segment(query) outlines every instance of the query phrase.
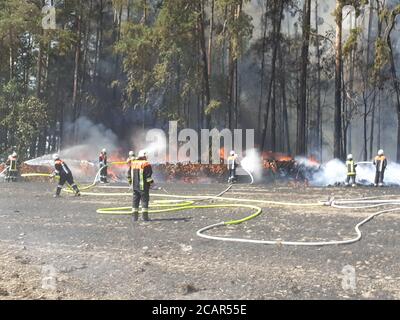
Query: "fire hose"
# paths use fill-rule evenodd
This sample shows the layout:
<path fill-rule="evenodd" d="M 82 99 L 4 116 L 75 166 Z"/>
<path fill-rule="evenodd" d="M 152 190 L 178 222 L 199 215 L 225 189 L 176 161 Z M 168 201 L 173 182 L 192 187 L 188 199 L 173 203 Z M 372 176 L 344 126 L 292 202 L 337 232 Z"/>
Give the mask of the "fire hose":
<path fill-rule="evenodd" d="M 171 200 L 159 200 L 150 204 L 150 208 L 155 208 L 148 212 L 152 214 L 197 209 L 226 208 L 243 208 L 255 210 L 249 215 L 241 219 L 221 222 L 204 227 L 196 232 L 197 236 L 210 240 L 271 245 L 304 246 L 322 246 L 351 244 L 359 241 L 362 237 L 361 227 L 376 217 L 383 214 L 398 211 L 400 211 L 400 200 L 381 200 L 374 198 L 365 198 L 336 200 L 332 199 L 327 202 L 321 201 L 317 203 L 296 203 L 265 200 L 245 199 L 223 197 L 224 194 L 232 188 L 231 184 L 227 189 L 215 196 L 188 196 L 164 194 L 151 194 L 152 197 L 159 197 L 168 198 Z M 294 241 L 272 240 L 261 240 L 215 236 L 205 234 L 206 231 L 224 226 L 237 225 L 251 220 L 261 215 L 262 211 L 261 207 L 251 204 L 244 204 L 248 203 L 295 207 L 305 207 L 328 206 L 343 209 L 364 209 L 389 205 L 399 205 L 399 208 L 388 209 L 382 210 L 372 214 L 357 224 L 354 228 L 357 235 L 351 239 L 326 241 Z M 96 212 L 100 214 L 113 215 L 132 215 L 132 207 L 120 207 L 118 208 L 100 208 Z M 82 192 L 82 195 L 95 196 L 131 196 L 131 193 L 110 193 L 88 192 Z M 242 202 L 240 203 L 230 203 L 201 205 L 195 203 L 206 200 L 213 200 L 235 202 Z M 98 176 L 103 167 L 97 172 L 94 182 L 90 185 L 85 187 L 85 190 L 92 188 L 96 185 Z M 48 174 L 25 174 L 24 177 L 45 176 L 51 176 Z M 69 189 L 64 191 L 71 192 Z"/>

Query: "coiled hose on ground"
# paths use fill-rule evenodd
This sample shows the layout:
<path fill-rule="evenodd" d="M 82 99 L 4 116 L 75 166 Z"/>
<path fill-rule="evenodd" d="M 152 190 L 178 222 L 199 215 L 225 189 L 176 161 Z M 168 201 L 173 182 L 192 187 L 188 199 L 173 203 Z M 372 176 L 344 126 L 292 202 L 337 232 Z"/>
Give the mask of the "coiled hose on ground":
<path fill-rule="evenodd" d="M 315 203 L 301 203 L 248 199 L 243 199 L 227 197 L 222 196 L 231 189 L 233 185 L 229 185 L 226 189 L 219 194 L 214 196 L 189 196 L 165 194 L 151 194 L 151 197 L 160 197 L 170 199 L 168 200 L 157 200 L 151 203 L 149 213 L 155 214 L 197 209 L 234 208 L 244 208 L 254 210 L 251 214 L 241 219 L 225 221 L 209 225 L 202 228 L 196 232 L 197 236 L 210 240 L 271 245 L 304 246 L 322 246 L 352 244 L 360 240 L 362 237 L 361 227 L 376 217 L 383 214 L 398 211 L 400 211 L 400 199 L 382 200 L 375 198 L 367 198 L 349 199 L 322 201 Z M 372 214 L 358 223 L 355 227 L 356 236 L 350 239 L 342 240 L 320 241 L 292 241 L 270 240 L 261 240 L 215 236 L 204 234 L 208 231 L 225 226 L 242 224 L 259 216 L 262 212 L 262 208 L 254 204 L 293 207 L 316 207 L 328 206 L 343 209 L 364 209 L 390 205 L 397 205 L 399 207 L 395 208 L 382 210 Z M 99 208 L 96 213 L 107 215 L 132 215 L 132 207 L 120 207 L 118 208 Z M 112 196 L 116 197 L 125 196 L 131 196 L 131 192 L 116 193 L 82 192 L 82 195 L 103 197 L 104 196 Z M 101 169 L 97 173 L 95 178 L 92 184 L 81 188 L 81 190 L 88 190 L 96 186 Z M 209 200 L 227 201 L 228 203 L 200 205 L 199 202 Z M 50 176 L 49 174 L 36 174 L 24 174 L 23 177 Z M 72 192 L 69 188 L 65 192 Z M 120 162 L 111 164 L 124 164 Z M 124 187 L 112 187 L 115 188 L 126 188 Z"/>

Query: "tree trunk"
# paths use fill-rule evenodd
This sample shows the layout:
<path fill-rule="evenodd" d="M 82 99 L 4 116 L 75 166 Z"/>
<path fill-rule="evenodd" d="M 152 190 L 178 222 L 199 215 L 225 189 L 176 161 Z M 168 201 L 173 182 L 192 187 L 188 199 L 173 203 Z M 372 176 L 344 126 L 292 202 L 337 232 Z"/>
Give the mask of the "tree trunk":
<path fill-rule="evenodd" d="M 296 151 L 297 155 L 305 155 L 307 151 L 306 140 L 306 126 L 307 104 L 307 78 L 309 49 L 310 35 L 311 6 L 311 0 L 305 0 L 303 8 L 303 17 L 302 38 L 301 61 L 300 89 L 300 101 L 297 112 L 297 138 Z"/>
<path fill-rule="evenodd" d="M 274 0 L 274 7 L 275 17 L 273 20 L 273 50 L 271 62 L 271 72 L 269 84 L 269 88 L 267 98 L 266 108 L 266 112 L 264 116 L 264 126 L 262 136 L 261 150 L 263 151 L 264 149 L 267 130 L 268 124 L 270 107 L 273 87 L 273 84 L 275 80 L 277 54 L 278 50 L 278 44 L 280 36 L 281 29 L 282 15 L 284 6 L 284 2 L 279 0 L 280 6 L 278 9 L 278 0 Z"/>
<path fill-rule="evenodd" d="M 343 14 L 342 12 L 343 6 L 339 0 L 337 0 L 335 15 L 336 15 L 336 43 L 335 47 L 336 51 L 335 76 L 335 102 L 334 125 L 334 157 L 339 159 L 343 159 L 342 148 L 342 99 L 341 95 L 342 87 L 342 30 Z"/>
<path fill-rule="evenodd" d="M 198 20 L 198 26 L 200 46 L 202 62 L 203 76 L 203 85 L 205 100 L 206 107 L 208 107 L 211 101 L 211 97 L 210 88 L 208 68 L 209 68 L 208 64 L 206 44 L 205 33 L 205 19 L 204 4 L 204 0 L 198 2 L 199 17 Z M 206 116 L 206 127 L 211 130 L 211 115 L 209 112 Z"/>

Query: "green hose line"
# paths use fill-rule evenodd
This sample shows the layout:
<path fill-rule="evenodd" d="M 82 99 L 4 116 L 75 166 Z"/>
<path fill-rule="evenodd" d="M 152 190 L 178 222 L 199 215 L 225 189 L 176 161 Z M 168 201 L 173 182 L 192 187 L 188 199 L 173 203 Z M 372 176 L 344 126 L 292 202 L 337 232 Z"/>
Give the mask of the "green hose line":
<path fill-rule="evenodd" d="M 364 209 L 391 205 L 400 206 L 400 199 L 390 199 L 384 200 L 373 197 L 368 198 L 348 199 L 335 200 L 334 198 L 328 200 L 328 202 L 320 201 L 316 203 L 302 203 L 284 202 L 264 200 L 246 199 L 223 197 L 224 194 L 232 188 L 231 184 L 227 189 L 215 196 L 189 196 L 165 194 L 150 194 L 151 197 L 161 197 L 165 199 L 157 200 L 151 203 L 149 213 L 153 214 L 198 209 L 227 208 L 244 208 L 255 211 L 244 218 L 213 224 L 205 227 L 197 231 L 197 236 L 210 240 L 271 245 L 308 246 L 323 246 L 351 244 L 361 240 L 362 234 L 360 228 L 374 218 L 382 214 L 400 211 L 400 207 L 384 210 L 371 214 L 355 226 L 356 236 L 349 239 L 325 241 L 294 241 L 272 240 L 260 240 L 241 238 L 236 238 L 207 235 L 205 232 L 219 227 L 233 225 L 238 225 L 256 218 L 262 213 L 262 208 L 254 204 L 262 204 L 272 206 L 303 207 L 321 207 L 326 206 L 341 209 Z M 109 215 L 132 215 L 132 207 L 119 207 L 117 208 L 101 208 L 96 211 L 98 214 Z M 106 197 L 119 196 L 132 197 L 132 192 L 118 193 L 108 193 L 82 192 L 82 195 Z M 22 174 L 21 177 L 51 177 L 51 174 L 38 173 Z M 96 186 L 98 176 L 100 171 L 99 170 L 92 184 L 81 188 L 81 190 L 88 190 Z M 213 200 L 223 201 L 230 203 L 210 204 L 197 204 L 200 202 Z M 114 162 L 109 165 L 126 164 L 123 162 Z M 63 190 L 69 193 L 73 192 L 67 188 Z"/>
<path fill-rule="evenodd" d="M 53 176 L 51 174 L 39 173 L 29 173 L 27 174 L 21 174 L 21 177 L 49 177 L 49 178 Z"/>
<path fill-rule="evenodd" d="M 245 208 L 254 209 L 256 212 L 242 219 L 228 221 L 223 223 L 226 225 L 235 225 L 243 223 L 251 220 L 259 216 L 262 212 L 261 208 L 253 205 L 237 204 L 221 204 L 199 205 L 195 205 L 193 201 L 182 201 L 182 203 L 171 202 L 167 201 L 163 201 L 164 204 L 157 202 L 150 204 L 150 208 L 168 207 L 166 208 L 168 209 L 149 210 L 150 215 L 151 214 L 163 213 L 168 212 L 198 209 L 225 208 Z M 100 214 L 111 215 L 132 215 L 132 207 L 122 207 L 120 208 L 99 208 L 96 212 Z"/>

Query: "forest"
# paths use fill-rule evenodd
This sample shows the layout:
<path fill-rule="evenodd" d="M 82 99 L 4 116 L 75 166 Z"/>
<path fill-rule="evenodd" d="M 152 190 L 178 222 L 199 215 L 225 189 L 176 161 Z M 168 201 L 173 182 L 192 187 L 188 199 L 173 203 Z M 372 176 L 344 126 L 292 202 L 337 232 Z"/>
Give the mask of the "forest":
<path fill-rule="evenodd" d="M 335 158 L 344 159 L 348 152 L 365 161 L 371 159 L 379 148 L 386 148 L 391 160 L 400 162 L 400 0 L 100 0 L 0 0 L 0 156 L 16 150 L 22 159 L 31 159 L 79 143 L 79 119 L 87 119 L 113 131 L 121 141 L 128 141 L 134 129 L 166 128 L 171 120 L 178 121 L 180 128 L 255 129 L 256 144 L 260 150 L 310 156 L 320 160 Z M 50 6 L 55 8 L 55 28 L 44 28 L 44 20 Z"/>

